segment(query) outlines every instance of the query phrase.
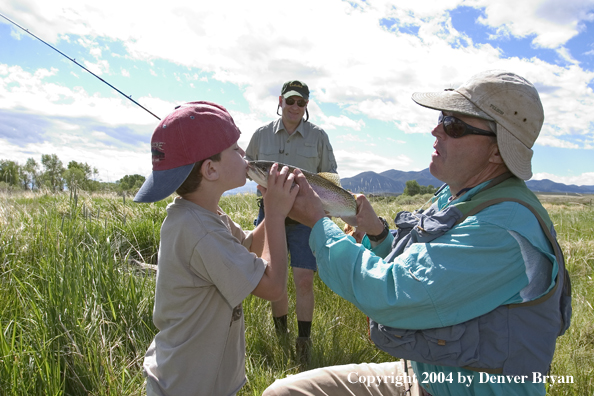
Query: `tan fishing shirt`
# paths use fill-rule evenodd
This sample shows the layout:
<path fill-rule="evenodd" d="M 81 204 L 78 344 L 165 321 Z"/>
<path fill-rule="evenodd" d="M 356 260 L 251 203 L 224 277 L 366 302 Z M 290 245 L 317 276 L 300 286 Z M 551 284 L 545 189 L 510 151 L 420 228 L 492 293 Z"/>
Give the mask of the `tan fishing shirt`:
<path fill-rule="evenodd" d="M 331 172 L 336 173 L 337 166 L 332 147 L 324 130 L 310 122 L 302 120 L 295 131 L 290 136 L 286 131 L 281 118 L 260 128 L 253 135 L 246 151 L 246 157 L 250 160 L 265 160 L 278 162 L 298 167 L 314 173 L 325 172 Z"/>
<path fill-rule="evenodd" d="M 178 196 L 167 208 L 167 217 L 162 225 L 153 319 L 155 325 L 159 330 L 146 353 L 143 366 L 151 394 L 162 396 L 184 395 L 205 396 L 219 395 L 226 396 L 236 394 L 246 381 L 245 372 L 245 327 L 241 301 L 250 294 L 262 279 L 267 263 L 245 248 L 251 245 L 252 235 L 244 231 L 223 212 L 216 214 Z"/>

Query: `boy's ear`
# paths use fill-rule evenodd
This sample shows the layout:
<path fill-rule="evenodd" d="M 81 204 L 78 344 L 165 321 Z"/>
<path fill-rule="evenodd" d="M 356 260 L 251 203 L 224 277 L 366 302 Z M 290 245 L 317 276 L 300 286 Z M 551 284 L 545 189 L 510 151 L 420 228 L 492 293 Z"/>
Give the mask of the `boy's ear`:
<path fill-rule="evenodd" d="M 202 178 L 210 181 L 214 181 L 219 179 L 219 175 L 217 165 L 216 167 L 216 162 L 210 159 L 206 159 L 203 163 L 201 167 Z"/>

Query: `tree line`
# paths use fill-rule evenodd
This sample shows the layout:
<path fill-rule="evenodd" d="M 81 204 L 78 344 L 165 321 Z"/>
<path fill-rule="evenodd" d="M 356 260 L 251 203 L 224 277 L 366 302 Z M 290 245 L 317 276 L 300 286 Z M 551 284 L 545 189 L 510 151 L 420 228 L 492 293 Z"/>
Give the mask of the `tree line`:
<path fill-rule="evenodd" d="M 428 194 L 428 193 L 433 194 L 438 190 L 432 185 L 424 186 L 420 185 L 416 180 L 410 180 L 406 182 L 406 186 L 402 194 L 410 196 Z"/>
<path fill-rule="evenodd" d="M 0 190 L 33 190 L 46 189 L 54 192 L 67 190 L 82 190 L 92 192 L 103 191 L 134 194 L 143 184 L 145 177 L 137 174 L 127 175 L 113 183 L 97 181 L 98 170 L 86 163 L 74 161 L 70 161 L 65 167 L 56 154 L 42 154 L 40 164 L 34 158 L 30 158 L 22 165 L 15 161 L 0 159 Z M 406 181 L 406 186 L 402 195 L 414 196 L 420 194 L 433 193 L 437 190 L 431 185 L 422 187 L 416 180 Z"/>
<path fill-rule="evenodd" d="M 35 190 L 46 189 L 53 192 L 68 190 L 82 190 L 91 192 L 100 191 L 112 191 L 120 193 L 137 191 L 145 180 L 145 176 L 137 175 L 127 175 L 114 183 L 101 182 L 97 180 L 98 170 L 87 163 L 71 161 L 65 166 L 56 154 L 42 154 L 40 163 L 33 158 L 28 158 L 24 165 L 14 161 L 0 159 L 0 190 Z"/>

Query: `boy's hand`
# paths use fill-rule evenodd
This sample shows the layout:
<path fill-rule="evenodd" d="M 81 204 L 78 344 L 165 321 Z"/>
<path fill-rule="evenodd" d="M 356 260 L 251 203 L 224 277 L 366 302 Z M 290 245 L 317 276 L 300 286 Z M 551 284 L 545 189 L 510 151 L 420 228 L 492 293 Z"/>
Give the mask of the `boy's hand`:
<path fill-rule="evenodd" d="M 289 172 L 289 168 L 285 166 L 279 172 L 277 163 L 272 165 L 268 176 L 267 189 L 260 186 L 257 187 L 263 193 L 266 217 L 277 216 L 284 218 L 287 216 L 292 207 L 299 190 L 299 185 L 294 184 L 295 175 Z"/>

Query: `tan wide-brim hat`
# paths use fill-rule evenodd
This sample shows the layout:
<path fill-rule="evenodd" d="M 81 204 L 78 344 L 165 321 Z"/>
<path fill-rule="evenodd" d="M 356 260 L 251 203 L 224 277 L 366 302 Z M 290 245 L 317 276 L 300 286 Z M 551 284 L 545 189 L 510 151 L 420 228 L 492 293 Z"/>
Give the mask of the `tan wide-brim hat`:
<path fill-rule="evenodd" d="M 497 122 L 497 141 L 499 150 L 506 165 L 511 172 L 522 180 L 529 180 L 532 176 L 531 161 L 533 153 L 532 148 L 539 134 L 544 121 L 544 111 L 538 92 L 529 81 L 513 73 L 500 70 L 490 70 L 475 75 L 457 89 L 447 89 L 441 92 L 421 93 L 414 93 L 411 98 L 420 105 L 433 109 L 463 114 Z"/>

